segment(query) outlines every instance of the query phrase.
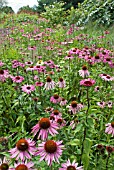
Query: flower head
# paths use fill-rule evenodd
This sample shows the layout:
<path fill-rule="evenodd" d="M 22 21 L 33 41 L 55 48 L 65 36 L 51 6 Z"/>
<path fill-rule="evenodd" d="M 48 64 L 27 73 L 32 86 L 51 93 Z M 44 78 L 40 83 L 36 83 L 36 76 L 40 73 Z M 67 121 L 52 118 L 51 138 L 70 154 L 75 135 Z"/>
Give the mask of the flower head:
<path fill-rule="evenodd" d="M 13 76 L 11 77 L 13 81 L 13 82 L 20 83 L 24 80 L 24 77 L 20 76 Z"/>
<path fill-rule="evenodd" d="M 89 87 L 94 85 L 95 84 L 95 80 L 93 80 L 89 78 L 87 79 L 85 79 L 80 81 L 80 85 L 86 86 Z"/>
<path fill-rule="evenodd" d="M 73 114 L 75 114 L 83 108 L 83 105 L 82 104 L 78 104 L 76 101 L 72 101 L 70 105 L 66 107 L 70 108 L 69 109 L 70 112 L 71 110 Z"/>
<path fill-rule="evenodd" d="M 80 76 L 84 78 L 85 76 L 89 76 L 90 72 L 89 74 L 89 71 L 88 71 L 86 66 L 84 66 L 81 68 L 83 69 L 78 71 Z"/>
<path fill-rule="evenodd" d="M 62 164 L 62 168 L 59 168 L 59 170 L 83 170 L 83 166 L 76 167 L 78 166 L 78 163 L 75 162 L 75 160 L 71 163 L 69 159 L 68 160 L 67 162 Z"/>
<path fill-rule="evenodd" d="M 51 102 L 54 103 L 59 103 L 61 100 L 61 96 L 60 98 L 58 94 L 54 94 L 50 99 Z"/>
<path fill-rule="evenodd" d="M 53 89 L 55 86 L 55 82 L 48 76 L 46 80 L 46 82 L 44 86 L 45 89 L 48 90 Z"/>
<path fill-rule="evenodd" d="M 34 92 L 35 88 L 34 85 L 23 85 L 22 87 L 22 91 L 27 92 L 25 93 L 30 94 L 33 90 Z"/>
<path fill-rule="evenodd" d="M 40 155 L 41 156 L 40 160 L 41 162 L 44 158 L 45 160 L 46 162 L 47 160 L 47 164 L 50 166 L 51 166 L 53 161 L 56 162 L 60 163 L 59 162 L 58 158 L 62 155 L 62 150 L 64 146 L 62 145 L 62 141 L 47 140 L 46 142 L 42 142 L 42 144 L 39 144 L 38 151 L 37 153 L 36 151 L 36 155 Z"/>
<path fill-rule="evenodd" d="M 11 168 L 11 170 L 33 170 L 34 163 L 32 162 L 28 162 L 28 164 L 25 160 L 25 162 L 20 162 L 22 163 L 18 162 L 16 165 L 16 163 L 14 164 L 15 168 Z"/>
<path fill-rule="evenodd" d="M 110 122 L 112 123 L 109 123 L 105 125 L 106 127 L 105 133 L 112 134 L 113 137 L 114 135 L 114 122 Z"/>
<path fill-rule="evenodd" d="M 12 155 L 11 158 L 16 158 L 17 161 L 19 158 L 23 161 L 25 160 L 25 157 L 29 159 L 31 159 L 30 153 L 32 155 L 34 155 L 36 150 L 35 143 L 35 142 L 30 139 L 20 139 L 18 142 L 17 140 L 16 147 L 14 148 L 9 151 Z"/>
<path fill-rule="evenodd" d="M 44 140 L 48 138 L 48 134 L 51 134 L 53 137 L 56 133 L 57 134 L 59 133 L 55 130 L 59 128 L 56 122 L 52 122 L 49 118 L 41 118 L 39 122 L 32 128 L 32 132 L 34 136 L 39 132 L 38 137 L 39 140 L 40 136 L 42 140 Z"/>

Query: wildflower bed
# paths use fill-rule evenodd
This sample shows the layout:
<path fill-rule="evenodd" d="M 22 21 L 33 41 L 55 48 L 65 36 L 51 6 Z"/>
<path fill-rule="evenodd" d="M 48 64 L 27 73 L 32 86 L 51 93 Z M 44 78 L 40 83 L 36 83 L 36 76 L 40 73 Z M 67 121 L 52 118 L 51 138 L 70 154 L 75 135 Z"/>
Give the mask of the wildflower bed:
<path fill-rule="evenodd" d="M 97 30 L 93 28 L 89 29 L 86 27 L 77 27 L 74 25 L 67 27 L 59 25 L 53 28 L 48 27 L 48 21 L 42 18 L 36 16 L 22 15 L 11 16 L 3 21 L 3 28 L 1 32 L 1 37 L 0 78 L 0 89 L 1 93 L 0 98 L 0 155 L 1 159 L 0 168 L 2 170 L 14 169 L 19 170 L 37 169 L 46 170 L 50 169 L 57 170 L 87 170 L 96 170 L 107 169 L 112 170 L 114 166 L 114 132 L 113 95 L 113 83 L 114 79 L 113 74 L 114 61 L 113 40 L 113 31 L 101 28 Z M 6 159 L 10 159 L 8 165 Z"/>

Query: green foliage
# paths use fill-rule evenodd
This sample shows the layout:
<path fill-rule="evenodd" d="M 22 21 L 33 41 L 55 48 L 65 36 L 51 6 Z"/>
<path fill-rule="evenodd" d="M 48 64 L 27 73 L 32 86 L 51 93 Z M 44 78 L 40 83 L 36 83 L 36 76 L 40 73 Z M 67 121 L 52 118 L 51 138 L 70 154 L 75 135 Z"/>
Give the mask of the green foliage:
<path fill-rule="evenodd" d="M 77 23 L 77 25 L 85 24 L 91 21 L 95 23 L 94 24 L 100 25 L 100 24 L 109 26 L 109 25 L 113 24 L 114 20 L 114 1 L 112 0 L 101 0 L 103 1 L 97 0 L 85 0 L 82 4 L 78 4 L 78 9 L 77 9 L 74 11 L 75 15 L 75 19 L 76 21 L 79 16 L 79 19 Z"/>
<path fill-rule="evenodd" d="M 57 2 L 59 3 L 55 2 L 51 5 L 47 6 L 45 6 L 45 8 L 46 12 L 42 13 L 41 16 L 45 18 L 49 21 L 50 25 L 53 25 L 62 24 L 65 19 L 64 17 L 66 14 L 66 13 L 63 7 L 64 3 L 62 2 Z"/>
<path fill-rule="evenodd" d="M 18 13 L 27 13 L 36 12 L 35 8 L 29 7 L 29 5 L 25 6 L 24 6 L 20 8 L 19 7 Z"/>
<path fill-rule="evenodd" d="M 2 7 L 1 11 L 7 14 L 12 13 L 14 13 L 13 9 L 11 8 L 13 7 L 5 6 L 3 7 Z"/>

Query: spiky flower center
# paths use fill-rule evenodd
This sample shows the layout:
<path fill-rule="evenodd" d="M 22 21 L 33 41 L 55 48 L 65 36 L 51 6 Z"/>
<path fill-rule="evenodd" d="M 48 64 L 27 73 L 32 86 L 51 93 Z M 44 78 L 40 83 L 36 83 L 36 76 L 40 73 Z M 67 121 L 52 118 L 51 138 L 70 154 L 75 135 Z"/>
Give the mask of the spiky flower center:
<path fill-rule="evenodd" d="M 53 95 L 54 99 L 58 99 L 59 97 L 59 95 L 55 94 L 54 93 L 54 97 Z"/>
<path fill-rule="evenodd" d="M 45 143 L 44 147 L 46 151 L 47 152 L 51 154 L 51 153 L 55 153 L 57 149 L 57 145 L 56 142 L 53 141 L 53 140 L 49 140 Z"/>
<path fill-rule="evenodd" d="M 29 86 L 27 86 L 27 90 L 30 90 L 32 88 Z"/>
<path fill-rule="evenodd" d="M 52 80 L 48 75 L 47 80 L 47 82 L 51 82 Z"/>
<path fill-rule="evenodd" d="M 58 110 L 54 110 L 53 113 L 55 115 L 59 115 L 59 111 Z"/>
<path fill-rule="evenodd" d="M 49 118 L 42 118 L 39 122 L 40 128 L 44 129 L 48 129 L 50 126 L 50 122 Z"/>
<path fill-rule="evenodd" d="M 21 151 L 25 151 L 29 148 L 29 144 L 28 144 L 27 140 L 23 139 L 20 139 L 16 144 L 18 150 Z"/>
<path fill-rule="evenodd" d="M 110 58 L 106 58 L 106 61 L 110 61 L 111 59 Z"/>
<path fill-rule="evenodd" d="M 77 169 L 73 166 L 71 165 L 67 167 L 67 170 L 75 170 Z"/>
<path fill-rule="evenodd" d="M 87 85 L 91 86 L 92 84 L 92 82 L 88 80 L 83 83 L 86 85 Z"/>
<path fill-rule="evenodd" d="M 99 55 L 97 55 L 96 54 L 95 59 L 100 59 Z"/>
<path fill-rule="evenodd" d="M 57 123 L 61 125 L 63 121 L 63 119 L 59 118 L 58 120 L 57 118 Z"/>
<path fill-rule="evenodd" d="M 82 69 L 83 70 L 87 70 L 87 66 L 83 66 Z"/>
<path fill-rule="evenodd" d="M 110 79 L 110 76 L 106 76 L 107 79 Z"/>
<path fill-rule="evenodd" d="M 20 80 L 20 77 L 18 76 L 16 76 L 16 80 Z"/>
<path fill-rule="evenodd" d="M 62 101 L 65 101 L 65 98 L 62 98 Z"/>
<path fill-rule="evenodd" d="M 107 76 L 107 74 L 103 74 L 103 76 Z"/>
<path fill-rule="evenodd" d="M 3 75 L 4 73 L 4 71 L 2 70 L 0 70 L 0 74 Z"/>
<path fill-rule="evenodd" d="M 59 78 L 59 81 L 62 82 L 63 82 L 63 78 Z"/>
<path fill-rule="evenodd" d="M 114 129 L 114 122 L 112 122 L 111 125 Z"/>
<path fill-rule="evenodd" d="M 106 146 L 106 148 L 107 152 L 112 153 L 113 152 L 113 148 L 110 146 Z"/>
<path fill-rule="evenodd" d="M 98 144 L 97 147 L 98 149 L 102 149 L 103 147 L 103 145 L 102 144 Z"/>
<path fill-rule="evenodd" d="M 8 170 L 9 168 L 8 164 L 4 163 L 2 165 L 1 163 L 0 170 Z"/>
<path fill-rule="evenodd" d="M 28 170 L 27 166 L 23 164 L 18 165 L 15 169 L 16 170 Z"/>
<path fill-rule="evenodd" d="M 76 101 L 72 101 L 71 104 L 72 107 L 75 108 L 77 107 L 77 102 Z"/>

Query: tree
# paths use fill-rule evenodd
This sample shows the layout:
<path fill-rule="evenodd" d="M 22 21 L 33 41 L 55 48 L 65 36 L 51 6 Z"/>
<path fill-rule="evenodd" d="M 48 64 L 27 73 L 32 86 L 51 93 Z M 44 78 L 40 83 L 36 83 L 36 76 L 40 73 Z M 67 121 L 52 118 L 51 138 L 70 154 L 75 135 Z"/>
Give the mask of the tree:
<path fill-rule="evenodd" d="M 10 14 L 15 12 L 13 11 L 12 7 L 7 6 L 3 6 L 1 9 L 1 11 L 7 14 L 9 14 L 10 12 Z"/>
<path fill-rule="evenodd" d="M 63 6 L 66 10 L 71 8 L 73 6 L 75 8 L 79 7 L 78 6 L 78 3 L 81 3 L 85 0 L 37 0 L 38 4 L 37 11 L 41 13 L 41 12 L 45 11 L 44 5 L 45 6 L 46 4 L 46 6 L 50 5 L 54 2 L 63 2 L 66 4 Z"/>
<path fill-rule="evenodd" d="M 4 5 L 5 7 L 8 3 L 7 0 L 0 0 L 0 10 Z"/>
<path fill-rule="evenodd" d="M 29 12 L 34 12 L 34 10 L 31 6 L 30 8 L 28 4 L 27 6 L 22 6 L 24 7 L 19 8 L 18 13 L 24 12 L 22 13 L 29 13 L 27 12 L 31 13 Z"/>

